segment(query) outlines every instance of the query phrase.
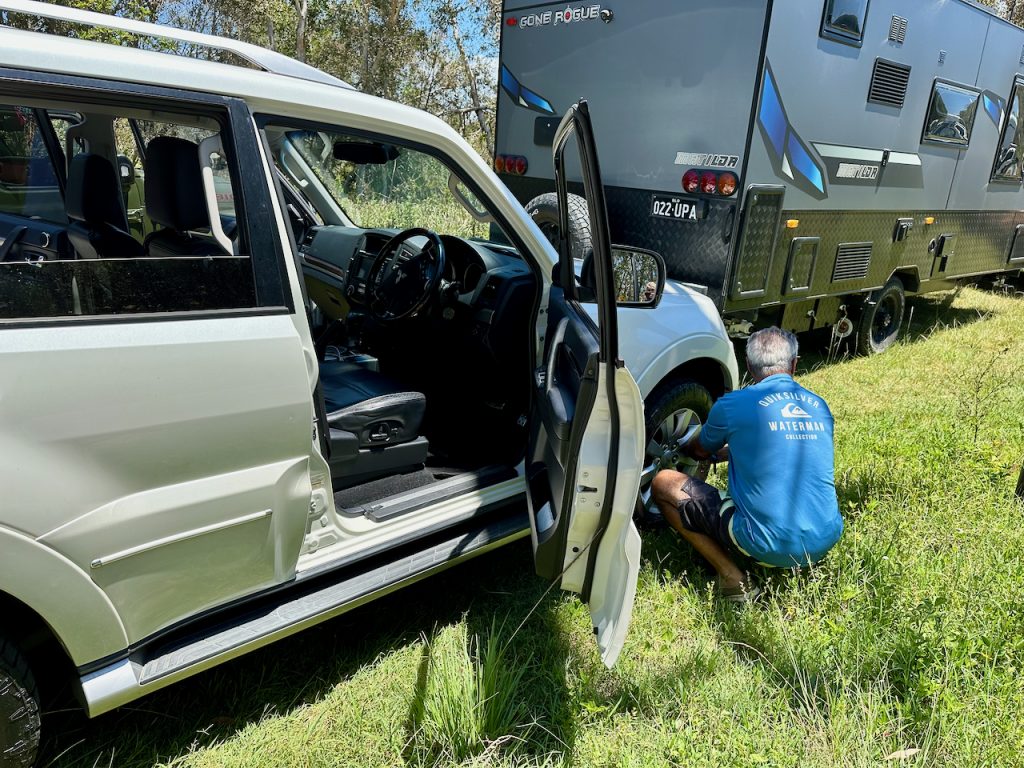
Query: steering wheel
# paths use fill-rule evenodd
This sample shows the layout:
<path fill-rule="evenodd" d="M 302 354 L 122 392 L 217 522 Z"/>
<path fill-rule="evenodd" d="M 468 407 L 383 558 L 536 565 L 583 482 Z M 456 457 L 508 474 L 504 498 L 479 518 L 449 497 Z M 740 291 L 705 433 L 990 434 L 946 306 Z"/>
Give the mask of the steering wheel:
<path fill-rule="evenodd" d="M 445 252 L 443 243 L 439 235 L 425 228 L 412 228 L 400 232 L 385 244 L 376 257 L 367 276 L 368 309 L 373 317 L 384 322 L 390 322 L 413 316 L 422 309 L 439 287 L 445 269 Z M 419 248 L 407 242 L 417 237 L 424 237 L 428 242 Z"/>

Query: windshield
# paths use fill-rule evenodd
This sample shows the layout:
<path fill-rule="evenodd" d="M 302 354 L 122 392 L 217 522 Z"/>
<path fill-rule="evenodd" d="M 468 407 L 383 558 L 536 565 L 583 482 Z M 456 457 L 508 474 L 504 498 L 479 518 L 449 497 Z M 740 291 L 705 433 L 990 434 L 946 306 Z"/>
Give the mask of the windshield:
<path fill-rule="evenodd" d="M 441 161 L 429 154 L 412 149 L 339 134 L 317 131 L 294 130 L 287 133 L 287 143 L 305 162 L 352 224 L 364 228 L 404 229 L 415 226 L 457 236 L 488 239 L 490 225 L 471 214 L 452 192 L 449 186 L 450 171 Z M 474 195 L 460 183 L 458 187 L 470 206 L 479 211 L 484 210 Z"/>

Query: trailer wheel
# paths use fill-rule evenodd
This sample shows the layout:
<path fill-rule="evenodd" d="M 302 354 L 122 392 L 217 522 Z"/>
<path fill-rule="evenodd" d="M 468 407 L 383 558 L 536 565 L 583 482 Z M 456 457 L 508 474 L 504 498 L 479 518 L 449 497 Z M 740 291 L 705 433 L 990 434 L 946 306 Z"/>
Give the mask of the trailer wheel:
<path fill-rule="evenodd" d="M 585 198 L 569 193 L 568 202 L 569 236 L 572 258 L 583 259 L 585 255 L 592 247 L 589 212 Z M 557 193 L 545 193 L 534 198 L 526 205 L 526 211 L 534 220 L 551 243 L 557 250 L 560 224 Z"/>
<path fill-rule="evenodd" d="M 895 276 L 882 288 L 869 296 L 862 311 L 858 329 L 857 344 L 857 352 L 867 355 L 879 354 L 892 345 L 899 336 L 905 311 L 905 295 L 902 282 Z"/>
<path fill-rule="evenodd" d="M 699 463 L 678 452 L 678 441 L 693 425 L 701 425 L 706 421 L 714 400 L 709 390 L 701 384 L 691 380 L 676 378 L 664 381 L 650 394 L 645 403 L 645 435 L 647 443 L 639 497 L 633 519 L 642 527 L 655 527 L 663 523 L 660 513 L 650 500 L 650 489 L 654 476 L 662 469 L 672 469 L 696 476 L 705 477 L 709 464 Z"/>
<path fill-rule="evenodd" d="M 41 724 L 39 710 L 39 697 L 33 676 L 24 658 L 16 646 L 4 637 L 0 635 L 0 768 L 27 768 L 35 762 L 39 745 Z"/>

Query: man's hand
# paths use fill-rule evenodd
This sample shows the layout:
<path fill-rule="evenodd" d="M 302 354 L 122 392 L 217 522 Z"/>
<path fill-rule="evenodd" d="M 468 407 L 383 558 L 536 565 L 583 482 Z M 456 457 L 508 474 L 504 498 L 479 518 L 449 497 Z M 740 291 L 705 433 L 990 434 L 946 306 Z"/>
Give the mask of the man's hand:
<path fill-rule="evenodd" d="M 687 455 L 699 461 L 706 461 L 723 462 L 729 460 L 729 449 L 728 445 L 723 446 L 713 453 L 708 451 L 700 444 L 698 432 L 681 450 Z"/>

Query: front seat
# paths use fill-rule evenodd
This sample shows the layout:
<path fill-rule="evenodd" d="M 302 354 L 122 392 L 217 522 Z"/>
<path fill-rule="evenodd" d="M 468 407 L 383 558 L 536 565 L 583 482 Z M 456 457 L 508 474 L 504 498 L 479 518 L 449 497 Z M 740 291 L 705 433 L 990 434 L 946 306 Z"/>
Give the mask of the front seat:
<path fill-rule="evenodd" d="M 122 206 L 120 184 L 113 167 L 107 159 L 100 155 L 87 153 L 74 156 L 69 166 L 65 208 L 69 220 L 68 237 L 81 259 L 112 258 L 136 258 L 144 255 L 144 248 L 128 231 L 127 217 Z"/>
<path fill-rule="evenodd" d="M 345 361 L 328 361 L 320 363 L 320 380 L 330 438 L 332 480 L 337 489 L 423 465 L 428 453 L 428 441 L 418 434 L 426 409 L 426 398 L 422 393 L 410 391 L 392 378 L 357 363 Z"/>
<path fill-rule="evenodd" d="M 226 253 L 213 238 L 196 233 L 211 228 L 197 144 L 184 139 L 168 136 L 157 136 L 147 144 L 145 167 L 146 172 L 144 186 L 146 212 L 153 222 L 163 227 L 147 237 L 144 245 L 151 257 L 166 258 L 181 256 L 222 256 Z"/>

